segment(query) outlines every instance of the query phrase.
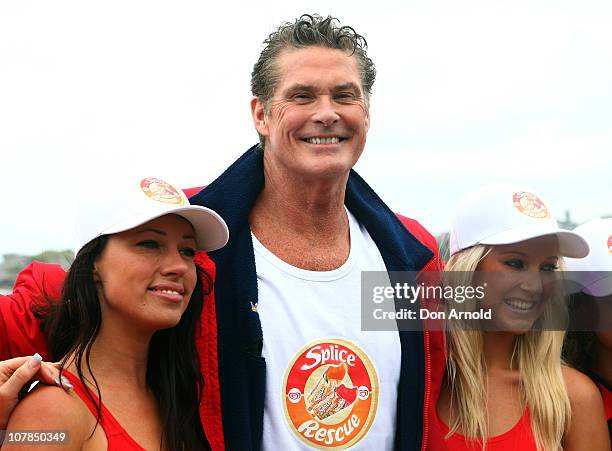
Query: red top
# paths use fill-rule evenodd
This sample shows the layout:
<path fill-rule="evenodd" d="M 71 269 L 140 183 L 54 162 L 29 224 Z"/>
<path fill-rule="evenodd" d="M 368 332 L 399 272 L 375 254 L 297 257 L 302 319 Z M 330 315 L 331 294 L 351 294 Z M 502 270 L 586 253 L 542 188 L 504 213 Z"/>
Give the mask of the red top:
<path fill-rule="evenodd" d="M 102 403 L 101 406 L 100 425 L 104 431 L 107 438 L 108 446 L 108 450 L 127 451 L 145 451 L 124 429 L 106 408 Z M 97 417 L 97 407 L 89 397 L 87 391 L 92 395 L 96 402 L 100 401 L 94 392 L 85 387 L 81 380 L 66 370 L 62 370 L 62 374 L 72 383 L 75 392 L 87 406 L 95 417 Z"/>
<path fill-rule="evenodd" d="M 529 412 L 526 409 L 525 412 L 513 428 L 502 434 L 487 439 L 486 444 L 486 451 L 514 451 L 518 450 L 525 451 L 537 451 L 534 437 L 531 429 Z M 472 439 L 468 439 L 457 431 L 445 440 L 447 451 L 478 451 L 482 449 L 480 442 Z M 449 429 L 436 412 L 437 422 L 442 436 L 447 436 Z"/>
<path fill-rule="evenodd" d="M 604 403 L 605 415 L 607 421 L 612 420 L 612 392 L 606 387 L 602 384 L 598 383 L 598 386 L 602 394 Z"/>

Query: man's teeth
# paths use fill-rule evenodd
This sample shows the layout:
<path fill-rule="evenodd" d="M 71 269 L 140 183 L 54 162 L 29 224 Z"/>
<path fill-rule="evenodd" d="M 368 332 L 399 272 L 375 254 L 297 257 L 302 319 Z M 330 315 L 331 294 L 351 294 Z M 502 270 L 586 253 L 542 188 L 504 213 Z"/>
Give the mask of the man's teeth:
<path fill-rule="evenodd" d="M 526 301 L 518 299 L 510 298 L 512 299 L 505 299 L 505 303 L 510 306 L 514 308 L 519 310 L 523 310 L 527 311 L 532 309 L 537 303 L 535 302 L 530 301 Z"/>
<path fill-rule="evenodd" d="M 337 137 L 316 137 L 312 138 L 307 138 L 306 141 L 312 144 L 335 144 L 339 143 L 339 138 Z"/>
<path fill-rule="evenodd" d="M 174 294 L 180 294 L 179 292 L 172 290 L 163 289 L 161 290 L 156 289 L 152 289 L 152 291 L 161 292 L 161 293 Z"/>

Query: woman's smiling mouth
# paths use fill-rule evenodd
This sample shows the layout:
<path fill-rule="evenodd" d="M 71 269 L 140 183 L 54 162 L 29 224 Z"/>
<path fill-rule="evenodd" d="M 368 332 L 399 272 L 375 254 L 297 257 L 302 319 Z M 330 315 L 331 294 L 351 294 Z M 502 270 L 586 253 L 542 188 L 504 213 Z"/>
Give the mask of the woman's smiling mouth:
<path fill-rule="evenodd" d="M 184 293 L 184 288 L 179 284 L 164 284 L 148 288 L 148 291 L 157 296 L 167 301 L 174 302 L 182 302 Z"/>
<path fill-rule="evenodd" d="M 534 309 L 540 302 L 526 300 L 518 298 L 507 298 L 503 300 L 505 305 L 509 306 L 512 310 L 520 312 L 528 312 Z"/>

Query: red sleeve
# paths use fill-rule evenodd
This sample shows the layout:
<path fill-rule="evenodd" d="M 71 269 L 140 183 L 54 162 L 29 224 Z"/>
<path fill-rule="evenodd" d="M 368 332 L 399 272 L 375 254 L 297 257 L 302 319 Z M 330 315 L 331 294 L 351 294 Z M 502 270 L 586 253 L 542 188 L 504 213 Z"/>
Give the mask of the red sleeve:
<path fill-rule="evenodd" d="M 446 346 L 444 333 L 439 325 L 434 326 L 425 321 L 425 328 L 429 330 L 425 335 L 426 371 L 430 374 L 426 379 L 426 391 L 430 394 L 424 413 L 428 427 L 424 427 L 423 440 L 427 444 L 423 449 L 439 451 L 446 449 L 442 435 L 432 430 L 436 423 L 435 409 L 444 377 L 446 361 Z M 419 276 L 421 280 L 428 284 L 437 284 L 444 266 L 435 237 L 424 228 L 418 221 L 397 214 L 398 218 L 410 232 L 414 236 L 423 244 L 429 248 L 434 254 L 432 258 L 422 269 Z M 430 309 L 436 307 L 428 305 Z"/>
<path fill-rule="evenodd" d="M 13 293 L 0 296 L 0 360 L 33 354 L 37 352 L 47 359 L 47 349 L 38 318 L 33 314 L 31 307 L 36 304 L 43 305 L 50 301 L 55 301 L 59 300 L 65 276 L 64 270 L 58 265 L 33 262 L 20 272 L 15 283 Z"/>
<path fill-rule="evenodd" d="M 189 198 L 200 192 L 205 186 L 200 186 L 202 187 L 198 187 L 188 188 L 182 189 L 186 196 Z"/>
<path fill-rule="evenodd" d="M 224 433 L 222 423 L 218 358 L 218 349 L 216 311 L 213 282 L 210 293 L 204 300 L 200 323 L 201 327 L 200 333 L 196 338 L 196 347 L 199 355 L 201 372 L 205 382 L 200 404 L 200 416 L 206 437 L 213 451 L 221 451 L 225 449 Z M 205 271 L 214 281 L 216 274 L 216 265 L 205 252 L 198 252 L 196 256 L 196 264 Z"/>
<path fill-rule="evenodd" d="M 421 271 L 431 271 L 442 270 L 444 267 L 444 262 L 440 254 L 437 242 L 434 236 L 417 221 L 413 219 L 402 216 L 403 215 L 395 214 L 410 233 L 433 252 L 434 256 L 425 266 Z"/>

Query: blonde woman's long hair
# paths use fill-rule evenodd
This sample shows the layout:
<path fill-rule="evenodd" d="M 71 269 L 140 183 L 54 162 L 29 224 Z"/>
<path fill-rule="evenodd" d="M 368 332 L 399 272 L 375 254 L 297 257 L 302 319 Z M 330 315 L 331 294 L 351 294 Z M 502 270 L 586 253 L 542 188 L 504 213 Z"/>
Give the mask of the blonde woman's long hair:
<path fill-rule="evenodd" d="M 561 444 L 564 432 L 569 425 L 571 414 L 571 407 L 561 368 L 561 351 L 564 335 L 564 331 L 546 330 L 532 330 L 517 337 L 510 365 L 518 369 L 523 405 L 529 409 L 533 434 L 539 451 L 556 451 L 562 448 Z M 447 340 L 448 348 L 447 382 L 450 392 L 450 435 L 456 432 L 483 442 L 481 447 L 485 450 L 488 434 L 488 414 L 486 410 L 487 370 L 484 358 L 482 331 L 463 328 L 448 320 Z M 477 266 L 488 254 L 490 247 L 478 245 L 459 252 L 452 256 L 445 267 L 444 284 L 454 286 L 470 286 Z M 541 318 L 546 321 L 559 312 L 560 303 L 564 300 L 559 296 L 554 296 L 558 301 L 547 303 Z"/>

